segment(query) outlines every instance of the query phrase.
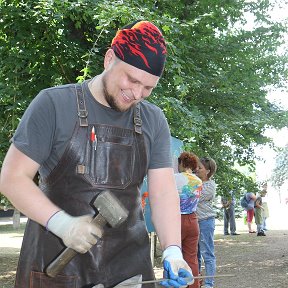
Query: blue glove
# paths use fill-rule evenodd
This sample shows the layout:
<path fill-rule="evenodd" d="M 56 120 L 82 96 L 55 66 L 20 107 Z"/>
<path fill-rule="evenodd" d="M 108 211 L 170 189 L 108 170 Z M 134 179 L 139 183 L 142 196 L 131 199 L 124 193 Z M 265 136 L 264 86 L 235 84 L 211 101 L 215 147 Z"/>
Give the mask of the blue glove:
<path fill-rule="evenodd" d="M 164 278 L 168 280 L 160 281 L 160 285 L 167 287 L 173 287 L 177 288 L 181 287 L 185 287 L 194 283 L 194 280 L 192 272 L 189 266 L 185 261 L 182 254 L 181 249 L 177 246 L 170 246 L 164 250 L 162 257 L 164 272 Z"/>

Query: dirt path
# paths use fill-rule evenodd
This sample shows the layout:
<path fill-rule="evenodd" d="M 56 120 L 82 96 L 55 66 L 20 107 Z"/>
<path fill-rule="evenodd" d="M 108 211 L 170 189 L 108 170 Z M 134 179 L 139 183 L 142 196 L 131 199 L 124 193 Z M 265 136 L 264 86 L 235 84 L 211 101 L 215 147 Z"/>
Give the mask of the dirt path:
<path fill-rule="evenodd" d="M 275 287 L 284 288 L 288 287 L 288 231 L 283 231 L 275 230 L 273 231 L 268 231 L 266 237 L 258 237 L 254 234 L 242 234 L 238 236 L 223 236 L 217 235 L 215 242 L 217 262 L 217 273 L 222 274 L 235 274 L 235 277 L 231 278 L 219 278 L 215 280 L 216 283 L 215 288 L 228 287 L 238 288 Z"/>
<path fill-rule="evenodd" d="M 217 274 L 234 274 L 236 277 L 226 278 L 219 278 L 215 279 L 215 288 L 267 288 L 271 287 L 276 288 L 288 288 L 288 205 L 281 205 L 276 203 L 273 207 L 271 204 L 270 215 L 272 216 L 268 219 L 268 223 L 270 230 L 266 232 L 267 236 L 262 237 L 247 233 L 247 228 L 242 219 L 237 220 L 237 232 L 241 234 L 238 236 L 223 236 L 223 222 L 216 221 L 215 240 L 215 251 L 217 263 Z M 162 273 L 160 250 L 157 250 L 156 267 L 155 266 L 156 277 L 161 279 Z"/>
<path fill-rule="evenodd" d="M 247 229 L 242 220 L 237 221 L 237 229 L 240 234 L 239 236 L 223 236 L 223 226 L 219 225 L 216 230 L 215 243 L 217 262 L 217 273 L 222 274 L 235 274 L 235 277 L 229 278 L 216 279 L 216 283 L 215 288 L 244 288 L 257 288 L 261 287 L 288 288 L 288 205 L 275 203 L 271 203 L 270 208 L 270 218 L 268 218 L 269 231 L 266 232 L 267 237 L 262 237 L 247 233 Z"/>
<path fill-rule="evenodd" d="M 237 222 L 237 231 L 241 234 L 238 236 L 223 236 L 223 226 L 221 222 L 217 222 L 215 234 L 215 246 L 217 261 L 217 274 L 235 274 L 234 278 L 222 278 L 215 279 L 215 288 L 257 288 L 261 287 L 288 288 L 288 225 L 286 222 L 288 211 L 288 205 L 281 210 L 277 210 L 286 221 L 281 224 L 278 217 L 275 218 L 275 222 L 271 220 L 268 224 L 276 230 L 269 230 L 266 237 L 258 237 L 254 234 L 247 233 L 247 229 L 242 220 Z M 20 249 L 23 232 L 23 228 L 18 231 L 13 231 L 13 229 L 7 228 L 7 223 L 0 223 L 0 288 L 12 288 Z M 162 277 L 162 268 L 160 263 L 161 253 L 157 249 L 155 261 L 155 271 L 157 279 Z"/>
<path fill-rule="evenodd" d="M 215 243 L 215 251 L 217 262 L 217 274 L 234 274 L 236 277 L 226 278 L 219 278 L 215 279 L 215 288 L 257 288 L 261 287 L 288 288 L 288 230 L 274 230 L 268 231 L 266 237 L 258 237 L 254 234 L 248 234 L 245 226 L 243 229 L 238 229 L 240 236 L 223 236 L 223 226 L 219 224 L 216 228 Z M 157 279 L 162 277 L 162 271 L 160 263 L 160 253 L 158 250 L 155 270 Z"/>

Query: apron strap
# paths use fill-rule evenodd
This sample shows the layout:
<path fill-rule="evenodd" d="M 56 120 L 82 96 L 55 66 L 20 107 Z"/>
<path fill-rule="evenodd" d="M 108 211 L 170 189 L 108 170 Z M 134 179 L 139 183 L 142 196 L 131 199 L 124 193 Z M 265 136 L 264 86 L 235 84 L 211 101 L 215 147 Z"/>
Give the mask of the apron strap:
<path fill-rule="evenodd" d="M 137 103 L 134 110 L 134 131 L 139 134 L 142 134 L 142 122 L 140 110 L 140 103 Z"/>
<path fill-rule="evenodd" d="M 85 100 L 82 85 L 76 84 L 75 83 L 75 87 L 77 99 L 77 106 L 78 114 L 80 125 L 80 127 L 88 127 L 88 122 L 87 118 L 88 116 L 88 112 L 86 108 Z M 136 133 L 141 134 L 142 134 L 142 122 L 140 110 L 140 103 L 139 103 L 135 106 L 134 113 L 134 129 Z"/>
<path fill-rule="evenodd" d="M 88 112 L 86 108 L 85 100 L 83 90 L 83 88 L 81 84 L 75 84 L 75 87 L 77 99 L 77 105 L 78 115 L 79 119 L 80 127 L 87 127 L 88 125 L 88 119 L 87 121 Z"/>

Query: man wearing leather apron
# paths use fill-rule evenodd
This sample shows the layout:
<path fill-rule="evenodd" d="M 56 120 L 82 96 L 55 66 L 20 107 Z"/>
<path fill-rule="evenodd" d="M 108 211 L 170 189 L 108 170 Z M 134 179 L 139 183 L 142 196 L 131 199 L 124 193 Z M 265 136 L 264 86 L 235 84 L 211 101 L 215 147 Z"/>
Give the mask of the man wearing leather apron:
<path fill-rule="evenodd" d="M 15 283 L 15 288 L 64 288 L 113 287 L 128 279 L 152 280 L 154 275 L 150 257 L 149 240 L 141 207 L 140 189 L 144 176 L 148 175 L 148 189 L 153 221 L 163 252 L 164 279 L 160 284 L 166 287 L 175 287 L 186 286 L 194 282 L 191 270 L 183 259 L 181 249 L 181 227 L 179 203 L 179 197 L 176 189 L 170 153 L 170 134 L 168 125 L 163 113 L 159 108 L 145 100 L 156 86 L 162 74 L 166 58 L 166 45 L 160 30 L 149 21 L 137 21 L 118 31 L 105 55 L 103 73 L 81 84 L 69 84 L 42 90 L 31 103 L 24 114 L 16 131 L 2 167 L 0 190 L 13 204 L 19 210 L 29 218 L 24 236 Z M 125 207 L 129 213 L 126 221 L 117 228 L 107 226 L 103 228 L 91 223 L 93 216 L 98 213 L 91 204 L 101 192 L 108 189 Z M 65 247 L 71 248 L 78 253 L 55 278 L 45 275 L 45 269 Z M 33 179 L 38 170 L 40 177 L 39 186 L 35 185 Z"/>

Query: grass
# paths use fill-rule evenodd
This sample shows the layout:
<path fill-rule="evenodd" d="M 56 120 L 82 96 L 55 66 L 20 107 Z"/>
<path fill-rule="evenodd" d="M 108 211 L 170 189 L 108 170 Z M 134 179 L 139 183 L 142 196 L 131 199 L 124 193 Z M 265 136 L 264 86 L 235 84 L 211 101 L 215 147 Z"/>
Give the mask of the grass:
<path fill-rule="evenodd" d="M 0 225 L 0 235 L 4 234 L 13 233 L 19 233 L 23 235 L 25 229 L 26 223 L 21 223 L 19 228 L 15 229 L 14 229 L 12 224 L 8 224 Z"/>

